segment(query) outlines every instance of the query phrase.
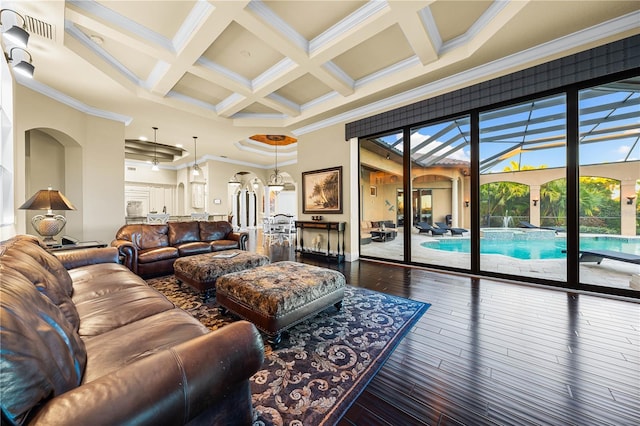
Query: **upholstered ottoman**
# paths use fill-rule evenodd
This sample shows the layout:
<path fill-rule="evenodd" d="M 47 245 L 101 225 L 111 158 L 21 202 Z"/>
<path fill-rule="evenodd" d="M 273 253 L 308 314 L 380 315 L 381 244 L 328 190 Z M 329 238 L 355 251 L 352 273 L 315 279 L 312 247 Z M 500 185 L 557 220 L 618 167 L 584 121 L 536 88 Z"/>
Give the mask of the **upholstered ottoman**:
<path fill-rule="evenodd" d="M 288 261 L 274 263 L 248 270 L 227 274 L 219 278 L 216 283 L 216 299 L 221 306 L 252 322 L 261 330 L 267 334 L 269 343 L 275 346 L 281 341 L 281 332 L 301 321 L 318 313 L 332 305 L 340 310 L 344 296 L 345 278 L 342 273 L 330 269 Z"/>
<path fill-rule="evenodd" d="M 268 257 L 263 255 L 242 250 L 225 250 L 223 251 L 183 257 L 176 259 L 174 265 L 175 276 L 179 285 L 184 282 L 203 293 L 203 300 L 206 302 L 211 295 L 215 287 L 216 280 L 221 276 L 228 273 L 240 271 L 268 264 L 270 261 Z"/>

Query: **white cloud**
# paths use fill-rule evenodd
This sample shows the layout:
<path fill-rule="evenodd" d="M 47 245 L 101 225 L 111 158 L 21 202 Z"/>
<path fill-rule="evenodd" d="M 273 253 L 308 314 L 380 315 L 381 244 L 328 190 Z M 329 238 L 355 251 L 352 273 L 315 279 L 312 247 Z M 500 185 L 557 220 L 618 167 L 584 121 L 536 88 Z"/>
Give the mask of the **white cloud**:
<path fill-rule="evenodd" d="M 453 146 L 441 151 L 438 151 L 436 155 L 440 156 L 445 153 L 449 153 L 446 158 L 470 162 L 470 152 L 463 149 L 459 149 L 452 152 L 455 148 Z M 430 135 L 424 135 L 417 132 L 411 136 L 411 146 L 418 146 L 423 142 L 431 137 Z M 414 153 L 423 154 L 433 150 L 442 145 L 442 142 L 436 140 L 419 149 Z"/>

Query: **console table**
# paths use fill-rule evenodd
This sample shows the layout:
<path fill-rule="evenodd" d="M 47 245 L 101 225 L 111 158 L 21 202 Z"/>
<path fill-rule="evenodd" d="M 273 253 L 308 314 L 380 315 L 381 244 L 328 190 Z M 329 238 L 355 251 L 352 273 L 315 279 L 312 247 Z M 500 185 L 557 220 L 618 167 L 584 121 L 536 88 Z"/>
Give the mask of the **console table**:
<path fill-rule="evenodd" d="M 304 256 L 323 258 L 327 260 L 341 262 L 345 260 L 344 250 L 345 246 L 345 234 L 346 222 L 309 221 L 295 221 L 296 233 L 296 252 L 300 253 Z M 304 240 L 304 230 L 311 231 L 324 231 L 326 230 L 326 251 L 317 247 L 305 247 Z M 333 231 L 337 234 L 337 251 L 331 253 L 331 237 Z M 325 242 L 322 241 L 323 246 Z"/>

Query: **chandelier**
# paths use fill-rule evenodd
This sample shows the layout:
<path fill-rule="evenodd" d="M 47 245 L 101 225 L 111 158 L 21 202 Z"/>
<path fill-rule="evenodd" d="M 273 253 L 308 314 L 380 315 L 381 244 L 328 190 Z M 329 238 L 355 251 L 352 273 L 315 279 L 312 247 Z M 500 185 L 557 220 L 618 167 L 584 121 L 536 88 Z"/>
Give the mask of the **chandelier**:
<path fill-rule="evenodd" d="M 233 175 L 233 177 L 229 180 L 228 184 L 232 187 L 232 189 L 238 188 L 241 186 L 241 182 L 239 181 L 237 177 L 237 173 Z"/>
<path fill-rule="evenodd" d="M 284 138 L 284 136 L 274 135 L 268 135 L 269 139 L 275 144 L 275 164 L 274 173 L 270 175 L 269 179 L 268 186 L 271 190 L 278 192 L 283 190 L 284 186 L 284 180 L 282 176 L 279 172 L 278 165 L 278 142 L 283 139 L 277 139 L 280 138 Z"/>

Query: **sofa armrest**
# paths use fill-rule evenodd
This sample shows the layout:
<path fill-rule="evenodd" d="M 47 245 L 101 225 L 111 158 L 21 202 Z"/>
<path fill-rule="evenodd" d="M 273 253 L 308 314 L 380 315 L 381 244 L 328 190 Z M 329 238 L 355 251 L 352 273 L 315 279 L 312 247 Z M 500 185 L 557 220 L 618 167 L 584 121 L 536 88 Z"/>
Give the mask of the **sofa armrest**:
<path fill-rule="evenodd" d="M 70 250 L 62 251 L 53 253 L 63 264 L 66 269 L 71 269 L 94 264 L 105 263 L 119 263 L 119 255 L 118 250 L 113 247 L 107 247 L 103 248 L 94 248 Z"/>
<path fill-rule="evenodd" d="M 47 402 L 30 422 L 36 424 L 134 424 L 139 425 L 184 424 L 221 401 L 243 382 L 248 383 L 249 378 L 261 367 L 264 357 L 264 349 L 261 337 L 254 325 L 245 321 L 238 321 L 218 330 L 190 340 L 174 347 L 149 356 L 112 373 L 80 386 Z M 246 413 L 232 413 L 240 418 L 246 418 Z"/>
<path fill-rule="evenodd" d="M 240 249 L 243 250 L 247 250 L 248 236 L 248 232 L 239 232 L 233 231 L 235 232 L 230 232 L 227 237 L 230 240 L 238 241 Z"/>
<path fill-rule="evenodd" d="M 112 241 L 110 245 L 117 248 L 121 259 L 121 263 L 129 269 L 136 274 L 138 274 L 138 252 L 137 248 L 131 241 L 125 240 L 116 240 L 118 239 Z"/>

